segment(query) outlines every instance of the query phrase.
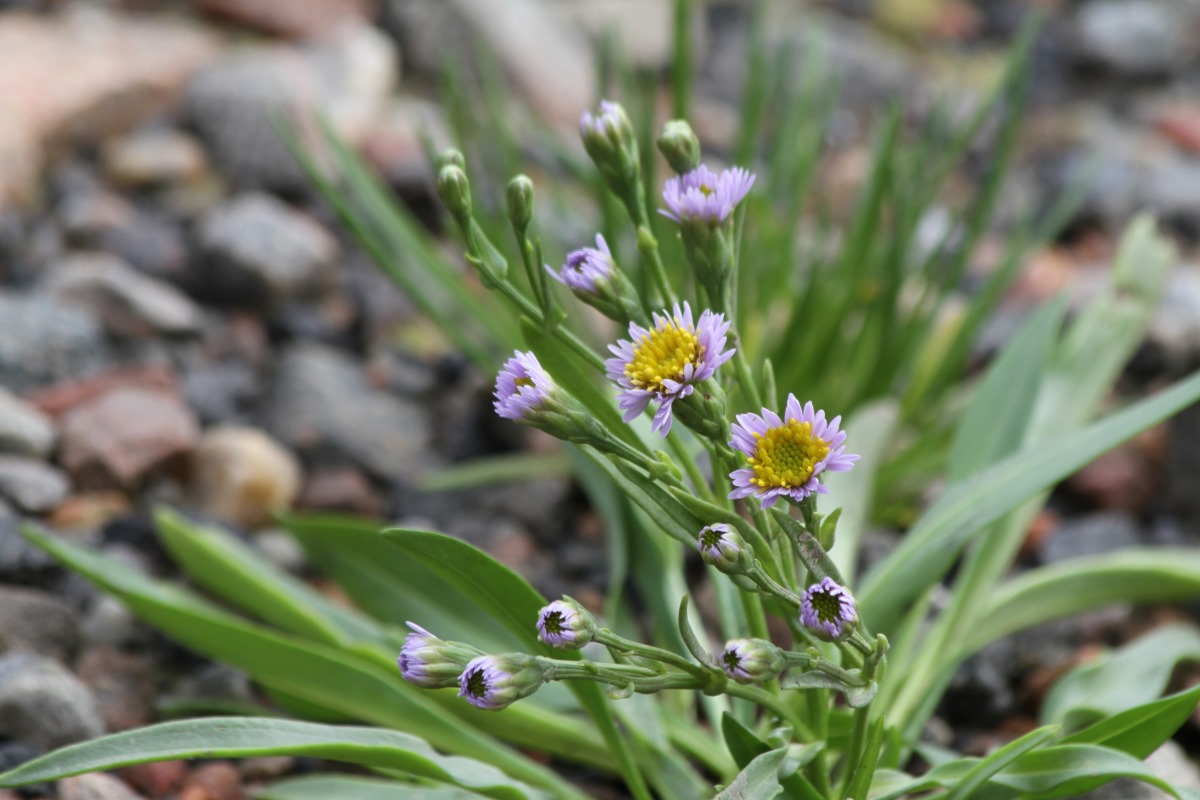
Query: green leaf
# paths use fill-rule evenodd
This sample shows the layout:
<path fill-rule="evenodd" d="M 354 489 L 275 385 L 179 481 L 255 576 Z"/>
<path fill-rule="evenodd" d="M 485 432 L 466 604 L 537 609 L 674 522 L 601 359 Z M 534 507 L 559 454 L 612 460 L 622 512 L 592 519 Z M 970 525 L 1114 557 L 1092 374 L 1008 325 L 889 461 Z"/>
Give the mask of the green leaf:
<path fill-rule="evenodd" d="M 112 735 L 67 747 L 33 760 L 0 775 L 0 786 L 9 787 L 147 762 L 195 758 L 231 758 L 284 755 L 330 759 L 377 768 L 386 768 L 472 790 L 480 795 L 501 800 L 521 800 L 546 796 L 508 777 L 493 766 L 459 756 L 441 756 L 425 740 L 402 733 L 371 728 L 323 725 L 289 720 L 234 717 L 169 722 Z"/>
<path fill-rule="evenodd" d="M 789 788 L 787 797 L 805 800 L 820 800 L 820 796 L 812 791 L 807 781 L 789 783 L 788 778 L 799 778 L 798 771 L 812 761 L 825 745 L 818 743 L 804 745 L 791 745 L 764 753 L 754 758 L 714 800 L 773 800 Z M 795 792 L 801 785 L 805 788 Z"/>
<path fill-rule="evenodd" d="M 1164 691 L 1177 662 L 1200 660 L 1200 631 L 1191 626 L 1179 624 L 1163 626 L 1118 649 L 1115 653 L 1077 667 L 1057 682 L 1044 701 L 1041 714 L 1044 722 L 1061 722 L 1066 730 L 1073 730 L 1098 719 L 1128 710 L 1158 698 Z"/>
<path fill-rule="evenodd" d="M 1200 554 L 1193 549 L 1128 549 L 1105 555 L 1074 559 L 1029 571 L 1009 580 L 998 588 L 981 620 L 969 632 L 963 647 L 966 652 L 972 652 L 999 638 L 1044 622 L 1113 604 L 1187 601 L 1200 595 Z"/>
<path fill-rule="evenodd" d="M 942 577 L 954 562 L 963 546 L 977 533 L 1037 493 L 1074 472 L 1112 448 L 1200 399 L 1200 374 L 1196 374 L 1163 391 L 1076 432 L 1039 442 L 948 490 L 887 558 L 867 575 L 858 596 L 863 619 L 874 629 L 890 634 L 909 604 Z"/>
<path fill-rule="evenodd" d="M 176 586 L 153 579 L 118 562 L 27 526 L 21 532 L 27 539 L 125 603 L 138 616 L 190 648 L 245 671 L 269 689 L 280 690 L 299 699 L 348 716 L 416 734 L 440 749 L 484 760 L 529 783 L 571 793 L 555 774 L 533 763 L 478 730 L 487 726 L 524 745 L 602 765 L 606 756 L 587 735 L 564 720 L 518 705 L 506 711 L 504 720 L 480 713 L 456 700 L 450 692 L 436 693 L 418 689 L 401 680 L 389 654 L 374 652 L 350 652 L 272 632 L 220 610 L 195 595 Z M 464 725 L 454 714 L 471 715 L 473 725 Z"/>
<path fill-rule="evenodd" d="M 721 729 L 726 746 L 733 757 L 739 769 L 745 769 L 753 759 L 771 750 L 771 747 L 729 713 L 724 712 L 721 719 Z"/>
<path fill-rule="evenodd" d="M 1200 700 L 1200 685 L 1185 691 L 1123 711 L 1065 738 L 1063 744 L 1095 744 L 1122 751 L 1141 759 L 1145 759 L 1176 732 L 1195 711 Z"/>
<path fill-rule="evenodd" d="M 516 453 L 476 458 L 462 464 L 430 471 L 421 480 L 420 488 L 425 491 L 447 491 L 528 481 L 541 478 L 557 478 L 571 475 L 571 463 L 565 454 L 559 453 L 544 454 Z"/>
<path fill-rule="evenodd" d="M 1004 770 L 1024 755 L 1050 741 L 1058 732 L 1057 726 L 1048 726 L 1033 731 L 1001 747 L 974 765 L 957 783 L 945 800 L 970 800 L 974 792 L 985 784 L 990 778 Z"/>
<path fill-rule="evenodd" d="M 789 672 L 780 679 L 780 687 L 784 689 L 810 689 L 819 688 L 837 690 L 845 696 L 848 705 L 852 708 L 862 708 L 869 704 L 874 698 L 878 690 L 878 684 L 873 681 L 865 686 L 860 686 L 848 684 L 822 672 L 814 671 L 810 672 Z"/>
<path fill-rule="evenodd" d="M 524 579 L 479 549 L 444 534 L 418 530 L 395 528 L 384 531 L 382 536 L 413 560 L 476 601 L 478 612 L 488 615 L 522 642 L 527 651 L 569 660 L 581 660 L 580 652 L 555 650 L 537 641 L 536 624 L 539 611 L 547 603 Z M 592 719 L 618 762 L 631 790 L 649 797 L 639 770 L 625 741 L 617 729 L 611 707 L 600 686 L 591 682 L 571 681 L 568 686 Z"/>
<path fill-rule="evenodd" d="M 467 790 L 448 787 L 432 787 L 403 784 L 388 780 L 332 774 L 321 774 L 281 780 L 255 792 L 255 800 L 378 800 L 472 800 L 479 795 Z"/>

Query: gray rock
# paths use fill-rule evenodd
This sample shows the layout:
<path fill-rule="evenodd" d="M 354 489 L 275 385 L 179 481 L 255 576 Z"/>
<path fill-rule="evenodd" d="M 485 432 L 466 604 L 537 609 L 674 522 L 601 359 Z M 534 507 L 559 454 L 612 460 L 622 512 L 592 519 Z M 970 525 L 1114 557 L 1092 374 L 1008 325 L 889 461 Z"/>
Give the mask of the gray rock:
<path fill-rule="evenodd" d="M 248 421 L 248 410 L 261 393 L 260 380 L 257 371 L 248 363 L 239 360 L 197 365 L 187 370 L 182 377 L 182 392 L 187 402 L 203 423 L 214 423 L 218 422 L 235 423 Z"/>
<path fill-rule="evenodd" d="M 299 574 L 305 569 L 308 563 L 305 551 L 291 534 L 285 531 L 277 529 L 270 529 L 254 535 L 252 542 L 256 549 L 272 563 L 284 570 L 293 573 Z"/>
<path fill-rule="evenodd" d="M 1190 363 L 1200 361 L 1200 269 L 1192 264 L 1176 269 L 1169 277 L 1162 300 L 1151 321 L 1147 333 L 1148 342 L 1158 348 L 1170 366 L 1179 371 L 1186 369 Z"/>
<path fill-rule="evenodd" d="M 316 344 L 300 344 L 287 350 L 281 360 L 265 416 L 267 427 L 282 442 L 298 451 L 334 450 L 384 480 L 412 479 L 416 473 L 428 468 L 430 457 L 425 448 L 430 436 L 430 421 L 422 407 L 372 388 L 358 363 L 341 352 Z"/>
<path fill-rule="evenodd" d="M 9 738 L 48 750 L 99 736 L 104 733 L 104 726 L 91 693 L 83 683 L 61 665 L 47 658 L 17 652 L 0 656 L 0 737 Z"/>
<path fill-rule="evenodd" d="M 116 256 L 103 253 L 77 253 L 68 256 L 51 265 L 43 287 L 49 293 L 67 304 L 76 306 L 95 315 L 112 334 L 134 337 L 150 334 L 186 335 L 199 333 L 203 313 L 194 303 L 174 287 L 137 272 Z"/>
<path fill-rule="evenodd" d="M 20 455 L 41 456 L 47 455 L 53 447 L 57 435 L 52 421 L 38 409 L 20 399 L 0 385 L 0 452 L 16 453 Z"/>
<path fill-rule="evenodd" d="M 0 498 L 0 582 L 18 585 L 43 586 L 52 582 L 55 576 L 62 573 L 62 568 L 46 553 L 30 544 L 18 533 L 19 519 Z"/>
<path fill-rule="evenodd" d="M 106 351 L 103 332 L 96 320 L 82 311 L 46 297 L 6 292 L 0 292 L 0 318 L 3 322 L 3 334 L 0 338 L 0 385 L 14 392 L 45 386 L 69 377 L 76 378 L 98 371 L 112 359 Z"/>
<path fill-rule="evenodd" d="M 207 158 L 201 145 L 191 136 L 181 131 L 170 129 L 145 129 L 106 142 L 101 153 L 102 165 L 109 178 L 120 186 L 140 187 L 153 186 L 192 180 L 203 176 L 207 169 Z"/>
<path fill-rule="evenodd" d="M 60 662 L 67 662 L 77 651 L 81 643 L 80 625 L 74 610 L 59 598 L 42 591 L 0 585 L 0 652 L 21 650 L 50 658 Z"/>
<path fill-rule="evenodd" d="M 1042 546 L 1040 553 L 1043 563 L 1049 564 L 1080 557 L 1098 555 L 1136 546 L 1140 543 L 1140 529 L 1135 519 L 1126 513 L 1108 512 L 1066 519 L 1050 536 Z"/>
<path fill-rule="evenodd" d="M 269 195 L 254 193 L 239 196 L 208 214 L 199 225 L 198 242 L 203 254 L 199 274 L 195 275 L 197 292 L 221 301 L 248 304 L 276 303 L 313 295 L 330 282 L 332 268 L 338 251 L 336 241 L 318 223 Z"/>
<path fill-rule="evenodd" d="M 144 800 L 144 796 L 137 793 L 121 780 L 108 774 L 100 773 L 90 773 L 61 780 L 58 786 L 59 800 Z"/>
<path fill-rule="evenodd" d="M 1200 171 L 1200 165 L 1189 159 L 1178 158 L 1166 160 L 1158 164 L 1146 174 L 1142 198 L 1143 203 L 1163 216 L 1170 217 L 1182 217 L 1192 221 L 1200 218 Z"/>
<path fill-rule="evenodd" d="M 99 594 L 89 608 L 81 624 L 81 629 L 84 640 L 90 644 L 121 648 L 140 641 L 146 630 L 124 603 L 109 594 Z"/>
<path fill-rule="evenodd" d="M 1183 410 L 1168 422 L 1169 430 L 1166 470 L 1167 494 L 1171 509 L 1194 530 L 1200 522 L 1200 492 L 1196 491 L 1200 475 L 1200 404 L 1195 404 Z"/>
<path fill-rule="evenodd" d="M 54 508 L 65 499 L 70 487 L 67 477 L 60 471 L 39 460 L 18 456 L 0 456 L 0 495 L 5 497 L 21 510 L 32 513 L 44 513 Z"/>
<path fill-rule="evenodd" d="M 354 142 L 358 141 L 394 86 L 398 73 L 398 54 L 392 41 L 368 24 L 350 24 L 306 47 L 271 45 L 233 50 L 195 75 L 185 91 L 186 113 L 210 147 L 218 167 L 240 186 L 285 189 L 308 189 L 308 180 L 274 128 L 273 117 L 310 127 L 314 111 L 328 118 L 341 135 Z"/>
<path fill-rule="evenodd" d="M 1133 77 L 1153 77 L 1168 74 L 1186 62 L 1191 53 L 1191 34 L 1187 10 L 1183 4 L 1169 0 L 1093 0 L 1082 5 L 1075 21 L 1077 54 L 1083 61 L 1099 64 L 1117 73 Z"/>

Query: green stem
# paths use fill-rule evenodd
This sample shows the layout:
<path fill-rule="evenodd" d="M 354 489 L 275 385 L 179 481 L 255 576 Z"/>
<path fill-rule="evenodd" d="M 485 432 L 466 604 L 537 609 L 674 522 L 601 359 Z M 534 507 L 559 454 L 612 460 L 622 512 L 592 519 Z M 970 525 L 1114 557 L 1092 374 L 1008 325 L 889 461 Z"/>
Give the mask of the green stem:
<path fill-rule="evenodd" d="M 733 697 L 749 700 L 770 711 L 783 720 L 789 723 L 799 734 L 802 741 L 809 742 L 819 741 L 807 724 L 797 715 L 778 697 L 759 687 L 747 686 L 730 682 L 725 688 L 725 693 Z"/>
<path fill-rule="evenodd" d="M 665 664 L 676 667 L 706 683 L 709 678 L 709 670 L 705 667 L 695 663 L 673 652 L 653 646 L 623 638 L 606 628 L 597 629 L 595 640 L 603 645 L 650 659 Z"/>
<path fill-rule="evenodd" d="M 674 433 L 667 435 L 667 443 L 678 462 L 682 467 L 692 485 L 692 489 L 704 499 L 711 502 L 714 498 L 713 494 L 699 469 L 695 459 L 691 457 L 680 437 Z"/>
<path fill-rule="evenodd" d="M 637 246 L 639 251 L 646 263 L 650 276 L 666 307 L 672 306 L 677 300 L 668 280 L 657 242 L 649 226 L 644 205 L 638 203 L 641 207 L 637 210 L 642 218 L 635 221 L 637 228 Z"/>

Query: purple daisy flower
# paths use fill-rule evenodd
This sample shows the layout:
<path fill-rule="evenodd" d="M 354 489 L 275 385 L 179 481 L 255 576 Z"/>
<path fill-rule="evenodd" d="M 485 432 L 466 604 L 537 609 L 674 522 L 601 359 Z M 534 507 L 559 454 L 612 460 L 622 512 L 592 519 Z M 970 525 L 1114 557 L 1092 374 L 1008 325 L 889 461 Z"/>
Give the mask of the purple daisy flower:
<path fill-rule="evenodd" d="M 845 432 L 839 430 L 841 416 L 827 422 L 824 411 L 814 411 L 811 401 L 801 407 L 794 395 L 789 394 L 783 419 L 768 409 L 762 409 L 762 416 L 753 413 L 739 414 L 732 430 L 730 445 L 745 455 L 747 466 L 734 471 L 730 476 L 734 488 L 728 496 L 733 499 L 756 496 L 764 508 L 769 508 L 782 496 L 799 503 L 811 494 L 828 492 L 819 479 L 823 473 L 848 471 L 860 456 L 845 453 Z"/>
<path fill-rule="evenodd" d="M 663 197 L 668 209 L 660 209 L 660 213 L 680 224 L 691 221 L 717 224 L 725 221 L 739 202 L 747 195 L 755 181 L 755 175 L 740 167 L 725 170 L 718 174 L 702 164 L 695 169 L 683 175 L 669 179 L 664 184 Z"/>
<path fill-rule="evenodd" d="M 503 418 L 520 422 L 529 420 L 529 414 L 544 403 L 552 391 L 556 388 L 554 382 L 541 366 L 533 352 L 522 353 L 514 350 L 514 356 L 505 363 L 496 380 L 494 408 L 497 414 Z"/>
<path fill-rule="evenodd" d="M 543 683 L 543 671 L 532 657 L 520 654 L 479 656 L 471 661 L 462 672 L 459 681 L 460 690 L 458 694 L 476 707 L 488 710 L 499 710 L 522 698 L 534 693 Z"/>
<path fill-rule="evenodd" d="M 596 632 L 596 624 L 590 614 L 576 603 L 569 600 L 556 600 L 541 609 L 538 616 L 537 627 L 539 640 L 552 647 L 566 649 L 578 649 L 592 641 Z"/>
<path fill-rule="evenodd" d="M 787 666 L 787 659 L 782 650 L 771 643 L 761 639 L 735 639 L 727 642 L 719 660 L 722 668 L 731 679 L 742 684 L 749 684 L 770 680 L 782 673 Z"/>
<path fill-rule="evenodd" d="M 615 263 L 603 235 L 596 234 L 596 248 L 580 248 L 569 253 L 563 266 L 556 272 L 548 266 L 546 268 L 550 275 L 576 292 L 595 293 L 600 283 L 611 280 L 615 267 Z"/>
<path fill-rule="evenodd" d="M 856 627 L 858 619 L 855 601 L 848 591 L 828 577 L 824 577 L 821 581 L 810 586 L 801 596 L 801 623 L 823 639 L 837 640 L 848 636 Z"/>
<path fill-rule="evenodd" d="M 625 127 L 627 122 L 627 117 L 622 107 L 617 103 L 607 100 L 600 100 L 598 113 L 594 114 L 590 111 L 584 111 L 581 116 L 580 123 L 580 133 L 585 140 L 590 136 L 606 136 L 615 135 Z"/>
<path fill-rule="evenodd" d="M 654 326 L 651 331 L 631 322 L 629 328 L 631 341 L 623 339 L 608 348 L 616 357 L 605 362 L 607 377 L 623 389 L 618 398 L 619 407 L 624 411 L 624 421 L 629 422 L 643 412 L 652 399 L 660 403 L 651 428 L 666 437 L 672 423 L 672 403 L 693 393 L 694 385 L 710 378 L 720 366 L 734 356 L 734 349 L 724 350 L 730 325 L 722 315 L 706 309 L 694 325 L 689 304 L 674 305 L 670 316 L 653 314 Z"/>

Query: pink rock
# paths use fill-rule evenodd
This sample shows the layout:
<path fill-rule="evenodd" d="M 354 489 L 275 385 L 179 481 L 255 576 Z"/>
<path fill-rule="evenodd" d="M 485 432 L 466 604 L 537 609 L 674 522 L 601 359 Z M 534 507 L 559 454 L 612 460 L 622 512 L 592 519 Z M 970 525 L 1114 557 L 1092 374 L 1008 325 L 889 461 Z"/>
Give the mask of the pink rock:
<path fill-rule="evenodd" d="M 236 768 L 227 762 L 216 762 L 200 766 L 189 776 L 179 796 L 179 800 L 243 800 L 246 796 L 242 786 L 242 779 Z"/>
<path fill-rule="evenodd" d="M 116 777 L 101 773 L 91 773 L 63 779 L 59 784 L 59 800 L 145 800 Z"/>
<path fill-rule="evenodd" d="M 0 204 L 27 196 L 43 156 L 42 146 L 69 139 L 92 138 L 114 133 L 173 99 L 188 76 L 217 52 L 217 39 L 200 28 L 174 20 L 142 16 L 136 19 L 88 7 L 58 16 L 38 16 L 9 11 L 0 18 L 0 120 Z"/>
<path fill-rule="evenodd" d="M 135 487 L 149 471 L 191 451 L 199 437 L 199 428 L 194 415 L 175 393 L 134 386 L 118 386 L 67 411 L 62 417 L 60 460 L 63 466 L 76 477 L 80 484 L 101 487 L 114 484 L 121 487 Z"/>
<path fill-rule="evenodd" d="M 309 38 L 318 36 L 329 29 L 348 20 L 366 21 L 373 16 L 376 4 L 373 0 L 306 0 L 300 3 L 293 0 L 198 0 L 196 5 L 209 12 L 266 32 L 292 38 Z"/>
<path fill-rule="evenodd" d="M 138 790 L 155 799 L 163 798 L 175 792 L 182 783 L 187 771 L 187 763 L 180 760 L 154 762 L 130 766 L 121 771 L 122 777 Z"/>

